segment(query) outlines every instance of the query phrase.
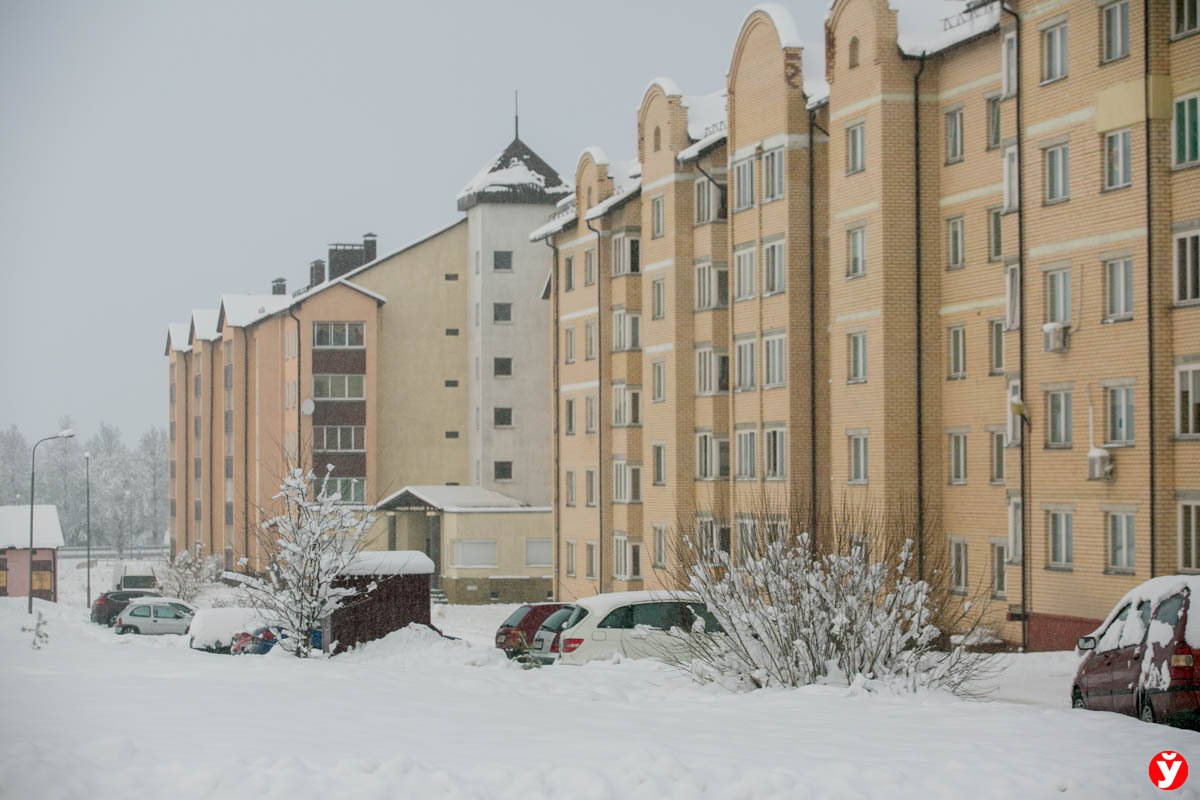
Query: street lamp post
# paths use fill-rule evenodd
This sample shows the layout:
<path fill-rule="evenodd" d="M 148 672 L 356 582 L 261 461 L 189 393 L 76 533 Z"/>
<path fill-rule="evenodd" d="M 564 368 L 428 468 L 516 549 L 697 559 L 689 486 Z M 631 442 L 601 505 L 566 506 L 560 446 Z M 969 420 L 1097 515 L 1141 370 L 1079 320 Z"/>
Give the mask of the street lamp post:
<path fill-rule="evenodd" d="M 91 603 L 90 572 L 91 568 L 90 545 L 90 452 L 85 452 L 86 496 L 86 570 L 87 574 L 86 585 L 85 606 L 90 607 Z"/>
<path fill-rule="evenodd" d="M 65 429 L 54 435 L 38 440 L 33 446 L 31 456 L 30 524 L 30 533 L 28 563 L 28 613 L 33 614 L 33 571 L 34 549 L 34 523 L 35 489 L 36 452 L 38 445 L 44 442 L 57 439 L 67 439 L 75 437 L 75 431 L 71 429 Z"/>

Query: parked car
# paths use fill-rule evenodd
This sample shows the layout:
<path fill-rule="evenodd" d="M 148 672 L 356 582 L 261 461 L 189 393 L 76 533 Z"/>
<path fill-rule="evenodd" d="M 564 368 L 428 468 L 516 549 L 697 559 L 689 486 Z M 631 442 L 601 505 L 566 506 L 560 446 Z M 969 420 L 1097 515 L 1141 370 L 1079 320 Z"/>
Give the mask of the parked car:
<path fill-rule="evenodd" d="M 230 655 L 263 655 L 270 651 L 280 640 L 289 638 L 288 633 L 280 626 L 262 626 L 251 632 L 243 632 L 238 634 L 230 648 Z M 310 634 L 310 647 L 314 649 L 322 649 L 322 632 L 318 629 L 313 629 Z"/>
<path fill-rule="evenodd" d="M 657 591 L 642 591 L 604 594 L 580 600 L 575 604 L 589 612 L 560 632 L 560 652 L 558 664 L 581 664 L 591 660 L 606 659 L 616 654 L 631 658 L 681 658 L 686 656 L 686 648 L 677 637 L 668 633 L 673 627 L 683 631 L 693 631 L 696 620 L 704 620 L 704 630 L 711 634 L 723 633 L 718 622 L 696 595 L 688 593 L 673 593 Z"/>
<path fill-rule="evenodd" d="M 1138 717 L 1147 722 L 1163 722 L 1200 731 L 1200 624 L 1188 629 L 1191 595 L 1200 593 L 1200 576 L 1175 575 L 1151 579 L 1126 594 L 1096 631 L 1078 640 L 1078 650 L 1082 656 L 1072 688 L 1072 705 L 1077 708 L 1111 711 Z"/>
<path fill-rule="evenodd" d="M 118 562 L 113 568 L 112 590 L 141 589 L 153 589 L 158 587 L 158 581 L 152 564 L 146 562 L 131 561 L 127 562 Z"/>
<path fill-rule="evenodd" d="M 229 653 L 231 647 L 243 632 L 255 630 L 263 626 L 263 621 L 257 609 L 243 607 L 201 608 L 194 617 L 190 630 L 189 646 L 194 649 L 217 653 Z"/>
<path fill-rule="evenodd" d="M 566 605 L 558 602 L 528 603 L 521 606 L 502 622 L 497 631 L 495 638 L 496 647 L 503 650 L 510 659 L 528 653 L 531 647 L 535 634 L 545 619 Z"/>
<path fill-rule="evenodd" d="M 543 621 L 535 635 L 528 655 L 542 665 L 554 664 L 561 651 L 561 631 L 573 625 L 587 615 L 588 611 L 577 605 L 566 605 L 553 613 Z"/>
<path fill-rule="evenodd" d="M 122 610 L 134 599 L 145 597 L 157 597 L 162 595 L 159 591 L 151 589 L 136 589 L 104 592 L 96 598 L 91 609 L 90 617 L 92 622 L 112 626 L 115 620 Z"/>
<path fill-rule="evenodd" d="M 132 600 L 125 609 L 118 614 L 115 623 L 115 629 L 118 634 L 186 634 L 197 610 L 195 606 L 176 598 L 145 597 Z"/>

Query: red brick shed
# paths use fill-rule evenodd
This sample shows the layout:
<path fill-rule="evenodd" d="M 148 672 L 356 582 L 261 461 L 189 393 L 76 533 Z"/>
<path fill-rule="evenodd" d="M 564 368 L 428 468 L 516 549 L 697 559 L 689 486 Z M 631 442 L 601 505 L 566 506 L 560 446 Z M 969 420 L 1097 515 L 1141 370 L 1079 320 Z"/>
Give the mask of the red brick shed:
<path fill-rule="evenodd" d="M 377 586 L 374 590 L 351 599 L 327 621 L 322 639 L 326 650 L 332 654 L 340 653 L 357 644 L 381 638 L 412 623 L 431 624 L 430 595 L 430 577 L 434 570 L 434 563 L 425 554 L 418 551 L 364 551 L 358 555 L 348 568 L 334 582 L 335 586 L 355 587 L 364 593 L 371 582 Z"/>

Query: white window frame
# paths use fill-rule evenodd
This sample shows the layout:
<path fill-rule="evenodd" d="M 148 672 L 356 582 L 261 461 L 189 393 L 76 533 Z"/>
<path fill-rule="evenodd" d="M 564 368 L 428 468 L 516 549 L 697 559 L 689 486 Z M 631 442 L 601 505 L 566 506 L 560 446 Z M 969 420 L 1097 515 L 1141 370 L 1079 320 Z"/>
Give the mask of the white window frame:
<path fill-rule="evenodd" d="M 667 547 L 666 542 L 667 530 L 667 526 L 662 524 L 654 524 L 652 529 L 654 540 L 654 567 L 665 567 L 666 563 Z"/>
<path fill-rule="evenodd" d="M 757 480 L 757 431 L 753 429 L 735 431 L 736 445 L 736 476 L 738 480 Z"/>
<path fill-rule="evenodd" d="M 667 465 L 666 458 L 666 445 L 662 444 L 653 444 L 652 449 L 652 484 L 656 486 L 665 486 Z"/>
<path fill-rule="evenodd" d="M 594 433 L 596 430 L 596 400 L 594 395 L 589 395 L 585 397 L 585 433 Z"/>
<path fill-rule="evenodd" d="M 1002 140 L 1001 133 L 1001 108 L 1002 96 L 994 95 L 986 98 L 987 128 L 987 150 L 999 148 Z"/>
<path fill-rule="evenodd" d="M 1057 323 L 1064 326 L 1070 326 L 1072 319 L 1072 303 L 1071 272 L 1069 268 L 1064 268 L 1045 272 L 1045 296 L 1046 300 L 1045 319 L 1047 323 Z"/>
<path fill-rule="evenodd" d="M 695 224 L 700 225 L 712 222 L 714 218 L 715 200 L 712 182 L 702 176 L 695 180 Z"/>
<path fill-rule="evenodd" d="M 701 311 L 725 307 L 728 303 L 728 267 L 706 262 L 696 266 L 695 291 L 695 311 Z"/>
<path fill-rule="evenodd" d="M 1070 152 L 1069 143 L 1065 143 L 1044 148 L 1043 152 L 1044 166 L 1044 202 L 1048 204 L 1063 202 L 1070 199 Z"/>
<path fill-rule="evenodd" d="M 641 327 L 641 313 L 627 311 L 621 308 L 616 308 L 613 312 L 613 352 L 619 352 L 636 351 L 641 349 L 640 337 Z"/>
<path fill-rule="evenodd" d="M 633 274 L 640 274 L 640 241 L 639 237 L 623 233 L 613 235 L 611 248 L 612 266 L 612 273 L 614 277 Z"/>
<path fill-rule="evenodd" d="M 867 434 L 856 433 L 848 435 L 849 461 L 849 484 L 864 485 L 869 482 L 869 438 Z"/>
<path fill-rule="evenodd" d="M 1130 128 L 1106 133 L 1104 139 L 1104 190 L 1114 190 L 1132 185 L 1132 134 Z"/>
<path fill-rule="evenodd" d="M 1111 511 L 1106 514 L 1107 542 L 1107 566 L 1109 571 L 1131 572 L 1135 569 L 1136 557 L 1135 514 L 1128 512 L 1119 512 Z"/>
<path fill-rule="evenodd" d="M 752 156 L 734 163 L 732 167 L 735 191 L 735 200 L 734 211 L 740 211 L 754 207 L 754 160 Z"/>
<path fill-rule="evenodd" d="M 1072 392 L 1068 390 L 1055 390 L 1046 392 L 1046 411 L 1047 427 L 1046 442 L 1048 448 L 1068 448 L 1073 445 L 1072 424 Z"/>
<path fill-rule="evenodd" d="M 785 334 L 773 334 L 763 336 L 764 366 L 764 388 L 773 388 L 785 386 L 787 375 L 787 351 Z"/>
<path fill-rule="evenodd" d="M 1041 30 L 1042 55 L 1041 82 L 1047 84 L 1065 78 L 1069 75 L 1069 54 L 1068 23 L 1064 21 Z"/>
<path fill-rule="evenodd" d="M 1073 511 L 1054 509 L 1047 512 L 1047 563 L 1052 566 L 1069 568 L 1073 566 Z"/>
<path fill-rule="evenodd" d="M 1129 9 L 1128 0 L 1119 0 L 1102 8 L 1101 12 L 1102 18 L 1102 63 L 1107 63 L 1123 58 L 1129 54 Z"/>
<path fill-rule="evenodd" d="M 763 244 L 763 297 L 785 292 L 786 288 L 785 279 L 785 244 L 783 240 Z"/>
<path fill-rule="evenodd" d="M 584 285 L 586 286 L 595 284 L 596 279 L 596 249 L 587 249 L 584 254 Z"/>
<path fill-rule="evenodd" d="M 965 264 L 965 225 L 963 216 L 947 219 L 947 269 L 954 269 L 962 268 Z"/>
<path fill-rule="evenodd" d="M 947 378 L 951 380 L 960 380 L 966 378 L 967 363 L 966 330 L 964 325 L 956 325 L 948 328 L 947 333 L 949 348 L 948 362 L 949 366 Z"/>
<path fill-rule="evenodd" d="M 313 426 L 313 452 L 365 452 L 365 426 L 359 425 L 329 425 L 327 426 Z"/>
<path fill-rule="evenodd" d="M 1005 599 L 1007 595 L 1007 548 L 1005 544 L 997 542 L 992 542 L 989 547 L 992 554 L 992 597 L 998 599 Z"/>
<path fill-rule="evenodd" d="M 585 360 L 594 360 L 596 357 L 596 336 L 597 330 L 596 321 L 585 323 Z"/>
<path fill-rule="evenodd" d="M 574 363 L 575 359 L 575 327 L 569 327 L 564 329 L 564 360 L 566 364 Z"/>
<path fill-rule="evenodd" d="M 963 136 L 963 108 L 960 107 L 945 113 L 946 163 L 953 164 L 962 161 L 964 157 Z"/>
<path fill-rule="evenodd" d="M 313 398 L 325 401 L 360 401 L 365 400 L 365 374 L 331 374 L 323 373 L 312 375 Z M 350 394 L 357 389 L 358 394 Z M 323 390 L 318 389 L 323 386 Z"/>
<path fill-rule="evenodd" d="M 1193 303 L 1200 302 L 1200 231 L 1194 230 L 1175 235 L 1173 245 L 1174 296 L 1177 304 Z"/>
<path fill-rule="evenodd" d="M 753 338 L 735 340 L 736 370 L 736 391 L 751 391 L 757 389 L 757 341 Z"/>
<path fill-rule="evenodd" d="M 666 362 L 660 360 L 652 363 L 652 401 L 656 403 L 666 401 Z"/>
<path fill-rule="evenodd" d="M 1006 327 L 1004 319 L 993 319 L 988 321 L 989 331 L 989 375 L 1003 375 L 1005 368 L 1005 357 L 1004 336 Z"/>
<path fill-rule="evenodd" d="M 1003 211 L 1008 212 L 1015 211 L 1020 208 L 1020 183 L 1021 179 L 1019 153 L 1017 146 L 1013 144 L 1005 147 L 1002 158 L 1003 174 Z"/>
<path fill-rule="evenodd" d="M 595 507 L 597 503 L 598 488 L 597 481 L 597 471 L 593 469 L 587 469 L 585 472 L 585 504 L 589 507 Z"/>
<path fill-rule="evenodd" d="M 364 322 L 321 321 L 313 323 L 313 349 L 365 349 L 365 326 Z M 350 344 L 351 336 L 353 330 L 357 330 L 359 344 Z M 321 330 L 325 332 L 326 344 L 319 343 Z M 340 339 L 340 344 L 335 340 Z"/>
<path fill-rule="evenodd" d="M 864 171 L 866 166 L 865 153 L 865 123 L 860 122 L 846 127 L 846 174 L 850 175 Z"/>
<path fill-rule="evenodd" d="M 593 579 L 597 577 L 598 569 L 598 545 L 593 542 L 588 542 L 585 547 L 586 565 L 585 577 Z"/>
<path fill-rule="evenodd" d="M 1008 527 L 1008 541 L 1007 552 L 1010 563 L 1016 564 L 1021 563 L 1023 551 L 1023 529 L 1024 525 L 1023 508 L 1023 502 L 1020 496 L 1013 496 L 1008 499 L 1007 507 Z"/>
<path fill-rule="evenodd" d="M 1200 0 L 1185 0 L 1184 10 L 1185 16 L 1181 20 L 1178 13 L 1179 9 L 1176 3 L 1172 1 L 1172 31 L 1173 37 L 1180 37 L 1200 30 Z"/>
<path fill-rule="evenodd" d="M 762 198 L 764 203 L 783 197 L 785 188 L 784 153 L 784 148 L 780 147 L 763 153 L 762 160 L 763 185 Z"/>
<path fill-rule="evenodd" d="M 1178 504 L 1179 564 L 1181 571 L 1192 572 L 1200 571 L 1200 502 L 1194 501 L 1185 501 Z"/>
<path fill-rule="evenodd" d="M 1002 41 L 1001 63 L 1002 83 L 1002 95 L 1006 98 L 1015 96 L 1018 90 L 1018 82 L 1019 72 L 1018 68 L 1019 60 L 1017 50 L 1017 36 L 1015 29 L 1005 31 Z"/>
<path fill-rule="evenodd" d="M 1172 165 L 1177 168 L 1200 163 L 1200 93 L 1191 93 L 1174 99 L 1171 131 L 1172 149 Z M 1196 152 L 1192 152 L 1189 143 L 1196 143 Z M 1182 122 L 1183 138 L 1180 139 L 1181 122 L 1180 117 L 1181 113 L 1183 117 Z"/>
<path fill-rule="evenodd" d="M 651 199 L 651 219 L 652 239 L 662 238 L 665 234 L 665 195 L 660 195 Z"/>
<path fill-rule="evenodd" d="M 576 543 L 572 541 L 565 542 L 565 562 L 564 570 L 567 577 L 576 577 Z"/>
<path fill-rule="evenodd" d="M 1106 445 L 1117 446 L 1133 444 L 1135 435 L 1134 424 L 1134 386 L 1121 386 L 1106 388 L 1106 422 L 1105 426 L 1106 438 Z"/>
<path fill-rule="evenodd" d="M 1106 261 L 1104 265 L 1105 277 L 1105 292 L 1106 320 L 1113 321 L 1133 318 L 1133 278 L 1132 257 L 1123 257 Z"/>
<path fill-rule="evenodd" d="M 639 387 L 616 383 L 613 387 L 613 427 L 628 427 L 641 425 L 641 391 Z"/>
<path fill-rule="evenodd" d="M 1176 434 L 1181 437 L 1200 438 L 1200 364 L 1178 366 L 1176 370 Z"/>
<path fill-rule="evenodd" d="M 950 474 L 949 481 L 951 485 L 966 485 L 968 465 L 967 458 L 967 433 L 950 433 L 949 438 L 949 452 Z"/>
<path fill-rule="evenodd" d="M 712 395 L 715 391 L 716 382 L 714 352 L 711 347 L 696 349 L 696 395 Z"/>
<path fill-rule="evenodd" d="M 1005 270 L 1005 295 L 1006 315 L 1005 322 L 1007 330 L 1015 330 L 1020 327 L 1021 321 L 1020 287 L 1021 279 L 1021 264 L 1017 263 L 1007 264 Z"/>
<path fill-rule="evenodd" d="M 988 223 L 988 255 L 989 261 L 997 261 L 1003 258 L 1003 237 L 1002 233 L 1003 213 L 1003 208 L 998 207 L 987 209 Z"/>
<path fill-rule="evenodd" d="M 1020 412 L 1024 407 L 1021 382 L 1015 379 L 1008 382 L 1006 393 L 1008 401 L 1006 415 L 1007 419 L 1006 430 L 1006 441 L 1008 446 L 1014 446 L 1021 443 L 1023 435 L 1024 415 Z"/>
<path fill-rule="evenodd" d="M 576 472 L 573 470 L 565 470 L 565 491 L 566 499 L 565 503 L 567 507 L 576 507 Z"/>
<path fill-rule="evenodd" d="M 867 241 L 867 229 L 865 224 L 847 229 L 847 261 L 846 276 L 852 278 L 866 275 L 868 262 Z"/>
<path fill-rule="evenodd" d="M 953 593 L 966 594 L 968 586 L 968 542 L 962 537 L 950 537 L 949 541 L 950 549 L 950 581 L 949 590 Z"/>
<path fill-rule="evenodd" d="M 781 480 L 787 477 L 787 430 L 783 427 L 765 427 L 763 433 L 764 444 L 763 451 L 763 468 L 764 478 L 768 480 Z"/>
<path fill-rule="evenodd" d="M 847 371 L 847 383 L 857 384 L 866 383 L 868 378 L 867 365 L 867 331 L 856 331 L 847 334 L 847 360 L 848 364 Z"/>
<path fill-rule="evenodd" d="M 735 300 L 750 299 L 756 297 L 756 259 L 757 251 L 756 246 L 752 245 L 735 250 L 734 256 L 735 270 L 736 275 Z"/>
<path fill-rule="evenodd" d="M 1005 462 L 1006 448 L 1006 436 L 1004 431 L 994 430 L 989 432 L 990 450 L 990 482 L 994 484 L 1003 484 L 1006 476 Z"/>
<path fill-rule="evenodd" d="M 665 319 L 665 278 L 656 280 L 652 282 L 652 319 L 657 320 Z"/>

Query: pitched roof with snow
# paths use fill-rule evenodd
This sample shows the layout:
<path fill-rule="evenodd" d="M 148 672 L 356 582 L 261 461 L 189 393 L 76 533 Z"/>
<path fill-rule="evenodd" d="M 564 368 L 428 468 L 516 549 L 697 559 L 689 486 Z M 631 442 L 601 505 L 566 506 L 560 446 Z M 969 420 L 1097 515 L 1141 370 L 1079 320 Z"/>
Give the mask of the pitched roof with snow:
<path fill-rule="evenodd" d="M 222 331 L 225 325 L 233 327 L 245 327 L 262 318 L 287 308 L 293 302 L 287 294 L 263 294 L 222 294 L 218 317 L 218 329 Z"/>
<path fill-rule="evenodd" d="M 898 38 L 897 45 L 904 55 L 911 56 L 932 55 L 997 29 L 1000 22 L 1002 7 L 1000 0 L 977 0 L 967 3 L 966 9 L 960 10 L 958 3 L 952 4 L 943 1 L 943 11 L 951 11 L 950 15 L 933 13 L 928 7 L 928 1 L 919 4 L 916 0 L 889 0 L 889 8 L 897 13 Z M 827 23 L 838 0 L 829 0 L 825 18 Z"/>
<path fill-rule="evenodd" d="M 26 505 L 0 506 L 0 549 L 9 548 L 28 549 L 30 542 L 30 507 Z M 34 506 L 33 533 L 33 544 L 36 549 L 54 549 L 64 546 L 64 541 L 56 505 L 45 504 Z"/>
<path fill-rule="evenodd" d="M 636 159 L 610 162 L 607 166 L 608 177 L 612 181 L 613 193 L 607 198 L 597 204 L 587 211 L 585 219 L 590 220 L 598 218 L 627 200 L 640 194 L 641 178 L 641 163 Z"/>
<path fill-rule="evenodd" d="M 457 196 L 458 210 L 466 211 L 482 202 L 539 204 L 556 202 L 562 195 L 571 191 L 571 187 L 565 183 L 555 170 L 517 137 L 508 146 L 466 184 Z"/>
<path fill-rule="evenodd" d="M 189 352 L 191 348 L 189 342 L 189 333 L 190 329 L 188 323 L 168 323 L 166 350 L 164 354 L 168 355 L 172 352 Z"/>
<path fill-rule="evenodd" d="M 189 334 L 189 343 L 193 343 L 197 340 L 211 341 L 221 338 L 217 327 L 218 309 L 197 309 L 192 312 Z"/>
<path fill-rule="evenodd" d="M 418 551 L 360 551 L 341 572 L 345 575 L 409 575 L 432 574 L 435 568 L 433 562 L 425 553 Z"/>
<path fill-rule="evenodd" d="M 405 507 L 424 506 L 443 511 L 461 513 L 502 512 L 545 512 L 547 508 L 529 506 L 509 496 L 477 486 L 445 485 L 418 485 L 408 486 L 380 501 L 375 508 L 379 510 L 392 510 Z"/>

